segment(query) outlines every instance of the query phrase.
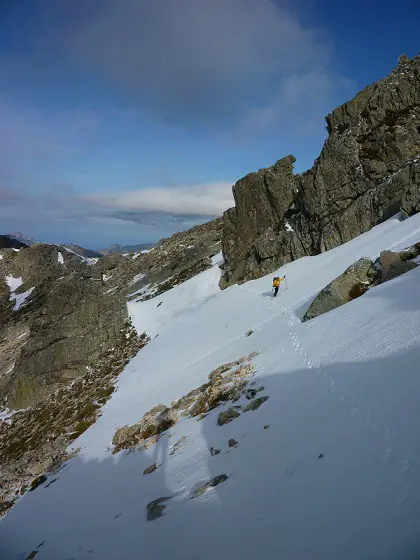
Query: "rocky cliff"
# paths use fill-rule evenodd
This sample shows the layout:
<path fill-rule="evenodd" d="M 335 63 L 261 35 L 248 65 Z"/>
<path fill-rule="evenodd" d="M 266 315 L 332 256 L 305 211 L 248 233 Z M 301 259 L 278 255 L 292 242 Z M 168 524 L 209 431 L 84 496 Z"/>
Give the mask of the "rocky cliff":
<path fill-rule="evenodd" d="M 95 364 L 99 358 L 119 341 L 127 314 L 125 303 L 121 296 L 106 293 L 99 270 L 85 263 L 75 255 L 56 246 L 39 244 L 16 251 L 11 249 L 2 251 L 0 268 L 0 398 L 8 408 L 23 408 L 35 404 L 60 387 L 65 385 L 86 372 L 86 368 Z"/>
<path fill-rule="evenodd" d="M 310 170 L 297 176 L 293 172 L 294 157 L 290 155 L 280 160 L 273 166 L 247 175 L 232 187 L 236 206 L 224 213 L 222 245 L 225 264 L 221 287 L 259 277 L 272 271 L 283 264 L 302 256 L 318 254 L 346 242 L 376 225 L 405 207 L 410 212 L 420 211 L 420 55 L 410 60 L 402 54 L 396 68 L 390 75 L 360 92 L 354 99 L 336 109 L 326 117 L 328 137 L 319 156 Z"/>

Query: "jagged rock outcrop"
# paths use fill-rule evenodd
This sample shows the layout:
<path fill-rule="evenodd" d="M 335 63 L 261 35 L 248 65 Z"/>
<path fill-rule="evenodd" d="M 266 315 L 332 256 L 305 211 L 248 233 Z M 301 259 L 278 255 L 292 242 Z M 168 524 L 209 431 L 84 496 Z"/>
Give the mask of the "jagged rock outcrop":
<path fill-rule="evenodd" d="M 76 256 L 52 245 L 39 244 L 18 251 L 4 251 L 0 264 L 0 398 L 10 408 L 23 408 L 37 403 L 53 391 L 86 372 L 86 368 L 94 364 L 108 350 L 114 346 L 121 333 L 127 314 L 125 303 L 121 296 L 106 293 L 99 270 L 86 264 Z"/>
<path fill-rule="evenodd" d="M 315 255 L 344 243 L 357 236 L 398 212 L 402 205 L 411 212 L 420 211 L 420 55 L 411 60 L 403 56 L 395 70 L 384 79 L 367 87 L 352 100 L 336 109 L 326 117 L 329 136 L 319 156 L 310 170 L 297 176 L 293 174 L 294 156 L 289 156 L 278 161 L 274 166 L 251 174 L 240 180 L 233 188 L 235 207 L 224 213 L 222 243 L 225 264 L 221 287 L 259 277 L 272 271 L 283 264 L 305 255 Z"/>

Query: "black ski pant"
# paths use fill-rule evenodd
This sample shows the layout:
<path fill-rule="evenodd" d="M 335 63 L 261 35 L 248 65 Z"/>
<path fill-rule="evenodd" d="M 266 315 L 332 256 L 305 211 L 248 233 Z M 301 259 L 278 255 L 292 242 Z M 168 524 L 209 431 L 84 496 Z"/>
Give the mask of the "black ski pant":
<path fill-rule="evenodd" d="M 279 289 L 278 285 L 277 287 L 274 287 L 274 297 L 276 297 L 278 293 Z"/>

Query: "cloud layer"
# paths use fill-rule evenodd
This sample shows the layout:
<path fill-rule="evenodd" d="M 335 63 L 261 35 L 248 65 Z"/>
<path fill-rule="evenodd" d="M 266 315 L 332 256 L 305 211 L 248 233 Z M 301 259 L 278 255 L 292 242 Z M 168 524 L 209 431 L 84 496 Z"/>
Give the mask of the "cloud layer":
<path fill-rule="evenodd" d="M 70 192 L 58 189 L 35 196 L 25 192 L 0 187 L 0 219 L 3 225 L 10 222 L 8 229 L 17 229 L 11 225 L 14 220 L 22 224 L 22 220 L 27 217 L 27 227 L 35 224 L 38 228 L 43 223 L 47 223 L 51 231 L 61 231 L 61 242 L 66 231 L 85 231 L 91 229 L 101 231 L 104 238 L 108 236 L 112 242 L 112 235 L 117 236 L 120 230 L 135 232 L 134 226 L 143 228 L 152 240 L 204 222 L 219 216 L 228 208 L 234 205 L 230 182 L 182 187 L 141 189 L 110 194 L 106 193 L 87 196 L 77 196 Z"/>
<path fill-rule="evenodd" d="M 95 195 L 79 197 L 79 201 L 83 204 L 113 212 L 136 213 L 154 212 L 184 215 L 196 215 L 213 217 L 221 215 L 224 210 L 234 205 L 231 183 L 225 182 L 182 187 L 167 188 L 163 187 L 148 188 L 139 190 L 126 191 L 110 194 Z"/>

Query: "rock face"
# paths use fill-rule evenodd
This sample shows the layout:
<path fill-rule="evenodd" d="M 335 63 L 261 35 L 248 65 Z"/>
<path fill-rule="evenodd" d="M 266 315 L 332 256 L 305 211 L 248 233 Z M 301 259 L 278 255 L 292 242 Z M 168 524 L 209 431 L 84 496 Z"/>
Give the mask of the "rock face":
<path fill-rule="evenodd" d="M 0 360 L 0 399 L 7 399 L 8 408 L 24 408 L 34 404 L 59 387 L 86 372 L 87 367 L 93 365 L 108 349 L 112 348 L 119 337 L 127 315 L 126 307 L 123 298 L 107 294 L 102 284 L 99 272 L 84 263 L 72 254 L 51 245 L 34 245 L 18 252 L 6 251 L 0 261 L 0 325 L 1 329 Z M 12 282 L 21 283 L 13 296 L 2 278 L 13 278 Z M 20 296 L 20 303 L 12 308 L 10 298 Z"/>
<path fill-rule="evenodd" d="M 293 175 L 294 156 L 287 156 L 271 167 L 246 176 L 233 187 L 235 207 L 224 213 L 222 242 L 225 264 L 221 287 L 259 277 L 301 256 L 318 254 L 348 241 L 395 214 L 403 206 L 411 212 L 420 212 L 420 55 L 411 60 L 401 56 L 398 66 L 388 77 L 364 89 L 352 100 L 332 112 L 326 119 L 329 136 L 319 156 L 310 170 L 300 175 Z"/>
<path fill-rule="evenodd" d="M 343 274 L 336 278 L 321 291 L 316 297 L 303 317 L 303 322 L 311 319 L 338 307 L 354 299 L 356 295 L 355 291 L 360 284 L 366 285 L 366 289 L 371 284 L 372 280 L 378 278 L 378 273 L 373 267 L 373 262 L 367 258 L 363 258 L 358 261 L 346 269 Z M 362 296 L 363 290 L 357 294 Z"/>

